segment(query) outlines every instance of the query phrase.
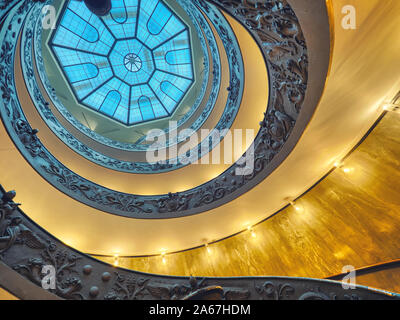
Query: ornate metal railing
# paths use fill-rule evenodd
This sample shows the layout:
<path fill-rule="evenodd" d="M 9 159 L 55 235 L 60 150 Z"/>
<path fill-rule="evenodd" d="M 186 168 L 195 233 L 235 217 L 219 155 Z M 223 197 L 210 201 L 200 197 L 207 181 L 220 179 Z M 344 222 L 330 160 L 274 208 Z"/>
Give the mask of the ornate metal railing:
<path fill-rule="evenodd" d="M 9 133 L 20 150 L 31 161 L 37 161 L 42 170 L 51 171 L 58 187 L 85 194 L 87 204 L 97 201 L 111 211 L 116 208 L 129 215 L 139 212 L 138 216 L 143 217 L 152 213 L 170 213 L 182 215 L 190 209 L 204 207 L 221 200 L 233 192 L 240 190 L 263 175 L 267 164 L 282 149 L 294 126 L 307 88 L 307 52 L 304 38 L 296 16 L 285 0 L 271 0 L 261 3 L 255 3 L 235 1 L 217 1 L 227 10 L 246 25 L 260 45 L 266 58 L 272 81 L 270 104 L 256 141 L 257 170 L 255 174 L 242 180 L 231 173 L 232 169 L 208 184 L 181 194 L 164 196 L 154 199 L 140 199 L 132 195 L 121 195 L 90 183 L 64 168 L 60 168 L 36 136 L 36 131 L 23 119 L 15 89 L 12 66 L 16 40 L 30 5 L 30 1 L 21 1 L 17 10 L 18 17 L 10 24 L 1 30 L 5 40 L 2 44 L 0 59 L 0 87 L 4 103 L 1 107 L 3 120 Z M 44 266 L 52 266 L 55 271 L 55 288 L 48 291 L 53 295 L 64 299 L 163 299 L 167 300 L 182 299 L 237 299 L 241 300 L 258 299 L 274 300 L 297 299 L 303 300 L 314 299 L 400 299 L 400 295 L 359 286 L 352 290 L 344 290 L 340 282 L 297 278 L 274 277 L 234 278 L 195 278 L 159 276 L 116 268 L 94 259 L 67 246 L 52 236 L 29 219 L 14 201 L 15 192 L 7 192 L 0 186 L 0 257 L 1 267 L 10 268 L 20 277 L 40 290 L 45 276 L 42 272 Z M 18 297 L 25 299 L 35 298 L 32 291 L 26 291 Z M 207 12 L 211 10 L 206 1 L 194 1 Z M 11 291 L 13 279 L 11 275 L 3 286 Z M 17 2 L 5 1 L 7 10 Z"/>
<path fill-rule="evenodd" d="M 181 5 L 185 7 L 185 10 L 192 19 L 199 36 L 205 58 L 204 63 L 204 80 L 196 101 L 191 108 L 177 123 L 177 127 L 181 126 L 191 118 L 201 103 L 203 111 L 193 123 L 190 128 L 195 131 L 200 128 L 209 117 L 215 104 L 221 84 L 221 66 L 220 57 L 216 40 L 207 21 L 199 11 L 195 9 L 192 3 L 187 3 L 180 0 Z M 24 36 L 22 40 L 22 51 L 28 51 L 32 50 L 32 42 L 34 42 L 35 60 L 38 73 L 45 89 L 55 106 L 65 119 L 81 132 L 90 138 L 100 143 L 113 148 L 130 151 L 146 151 L 149 145 L 143 144 L 144 137 L 134 143 L 124 143 L 104 137 L 91 130 L 79 122 L 67 109 L 59 99 L 57 94 L 52 87 L 47 75 L 42 56 L 42 41 L 41 41 L 43 30 L 37 20 L 42 18 L 43 14 L 40 9 L 43 4 L 30 14 L 30 17 L 25 26 Z M 65 133 L 65 129 L 61 125 L 48 109 L 44 107 L 42 102 L 38 99 L 35 93 L 38 91 L 37 84 L 27 81 L 28 88 L 39 112 L 44 120 L 48 123 L 50 127 L 57 136 L 69 145 L 75 146 L 78 143 L 71 141 L 74 137 Z M 98 164 L 106 166 L 116 170 L 129 171 L 136 170 L 136 172 L 143 173 L 152 169 L 151 167 L 129 165 L 121 163 L 112 159 L 105 163 L 86 151 L 83 155 L 87 157 Z M 21 61 L 25 77 L 33 74 L 32 69 L 34 67 L 32 54 L 24 56 Z M 210 58 L 212 58 L 212 76 L 209 75 L 210 67 L 208 51 L 208 46 L 211 53 Z M 224 110 L 227 116 L 235 112 L 231 106 Z M 211 86 L 207 95 L 208 100 L 205 98 L 207 86 Z M 175 143 L 167 140 L 167 147 Z M 33 36 L 30 30 L 35 30 L 34 35 L 35 41 L 32 40 Z M 81 148 L 78 148 L 78 153 L 82 153 Z M 235 104 L 236 110 L 240 106 Z M 211 84 L 207 83 L 210 77 Z M 164 129 L 167 134 L 169 129 Z M 207 42 L 204 38 L 205 35 Z"/>
<path fill-rule="evenodd" d="M 299 278 L 272 277 L 264 278 L 260 277 L 234 278 L 195 278 L 159 276 L 121 269 L 103 263 L 66 246 L 38 226 L 25 215 L 14 201 L 16 195 L 14 191 L 6 192 L 0 185 L 0 261 L 23 277 L 37 286 L 40 291 L 46 274 L 42 274 L 43 267 L 53 267 L 55 271 L 54 276 L 55 288 L 48 289 L 54 295 L 64 299 L 120 300 L 148 299 L 177 300 L 186 299 L 251 300 L 285 300 L 289 299 L 312 300 L 327 300 L 346 299 L 350 300 L 371 299 L 400 299 L 400 295 L 378 290 L 374 290 L 359 286 L 353 289 L 345 290 L 340 282 Z M 34 299 L 34 292 L 26 290 L 24 296 L 18 296 L 22 299 Z M 13 278 L 9 277 L 6 283 L 1 283 L 5 288 L 11 290 Z"/>
<path fill-rule="evenodd" d="M 7 16 L 8 12 L 19 0 L 0 0 L 0 22 L 1 24 L 6 16 Z"/>
<path fill-rule="evenodd" d="M 36 62 L 37 70 L 49 95 L 61 113 L 77 128 L 86 134 L 90 132 L 89 136 L 99 142 L 115 148 L 120 148 L 130 151 L 146 151 L 150 145 L 141 143 L 129 144 L 120 143 L 101 137 L 93 131 L 85 127 L 71 115 L 58 99 L 56 93 L 51 90 L 41 56 L 41 43 L 39 43 L 42 31 L 41 22 L 43 14 L 41 9 L 46 3 L 38 4 L 29 11 L 22 36 L 21 57 L 22 70 L 24 74 L 25 81 L 33 102 L 42 118 L 53 132 L 65 143 L 76 152 L 91 161 L 105 167 L 119 171 L 137 173 L 159 173 L 178 169 L 186 165 L 176 161 L 170 161 L 165 164 L 153 164 L 145 162 L 132 162 L 119 160 L 100 153 L 80 141 L 65 128 L 54 115 L 49 107 L 49 103 L 44 98 L 38 86 L 34 71 L 32 52 L 33 41 L 35 42 Z M 237 83 L 240 76 L 243 72 L 243 65 L 239 47 L 234 37 L 234 33 L 224 19 L 223 14 L 215 15 L 214 21 L 229 57 L 228 62 L 231 81 Z M 221 70 L 218 52 L 213 57 L 213 74 L 210 94 L 202 113 L 189 128 L 196 131 L 204 124 L 212 111 L 220 90 Z M 243 88 L 243 82 L 239 80 L 242 84 L 238 88 L 237 95 L 230 97 L 226 102 L 223 114 L 215 129 L 221 131 L 230 127 L 233 123 L 240 105 Z M 217 50 L 213 35 L 208 39 L 214 54 Z M 187 116 L 191 116 L 197 108 L 202 99 L 198 99 Z M 178 128 L 186 121 L 187 117 L 178 121 Z M 223 136 L 209 148 L 210 151 L 219 143 Z M 167 147 L 176 144 L 168 139 Z M 206 89 L 207 83 L 206 79 L 202 89 Z M 203 25 L 206 29 L 208 25 L 206 21 Z M 203 16 L 199 13 L 193 12 L 198 16 Z M 208 74 L 204 75 L 208 80 Z"/>
<path fill-rule="evenodd" d="M 270 78 L 270 101 L 255 142 L 255 169 L 252 175 L 244 176 L 237 176 L 234 171 L 242 165 L 236 164 L 216 178 L 196 188 L 175 194 L 147 196 L 127 194 L 105 188 L 83 178 L 71 171 L 51 155 L 36 135 L 37 131 L 30 127 L 23 115 L 14 85 L 13 66 L 14 54 L 17 38 L 23 19 L 28 13 L 32 3 L 28 0 L 17 3 L 16 16 L 1 30 L 4 39 L 0 56 L 0 89 L 2 93 L 4 106 L 0 108 L 2 118 L 9 134 L 20 151 L 35 169 L 48 181 L 58 189 L 79 201 L 106 212 L 129 217 L 142 218 L 164 218 L 179 217 L 199 213 L 217 207 L 231 200 L 233 192 L 237 196 L 246 192 L 265 178 L 270 172 L 268 165 L 280 152 L 291 135 L 301 108 L 307 87 L 308 71 L 308 63 L 306 43 L 299 23 L 295 14 L 288 3 L 283 0 L 272 0 L 262 3 L 252 4 L 248 2 L 226 1 L 216 1 L 246 26 L 260 45 L 268 67 Z M 211 16 L 215 10 L 203 1 L 193 1 Z M 230 97 L 237 97 L 238 85 L 232 82 L 230 89 Z"/>
<path fill-rule="evenodd" d="M 359 268 L 358 268 L 354 270 L 357 275 L 357 276 L 361 276 L 388 271 L 393 271 L 393 269 L 398 271 L 396 272 L 400 272 L 400 259 L 390 261 L 376 264 Z M 338 280 L 342 279 L 347 275 L 343 273 L 340 273 L 326 278 L 326 279 L 333 280 Z"/>

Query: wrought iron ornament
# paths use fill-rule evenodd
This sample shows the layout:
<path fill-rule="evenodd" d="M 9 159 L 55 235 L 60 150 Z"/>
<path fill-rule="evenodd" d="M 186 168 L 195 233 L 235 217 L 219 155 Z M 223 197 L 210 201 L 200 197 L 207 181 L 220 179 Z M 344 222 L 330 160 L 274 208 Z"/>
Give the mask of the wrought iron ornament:
<path fill-rule="evenodd" d="M 15 14 L 10 16 L 2 31 L 3 43 L 0 55 L 0 88 L 2 92 L 4 107 L 0 111 L 8 132 L 23 155 L 40 174 L 61 191 L 90 206 L 109 213 L 136 218 L 164 218 L 179 217 L 199 213 L 219 206 L 247 191 L 268 175 L 267 166 L 280 151 L 290 136 L 303 102 L 307 85 L 307 68 L 308 64 L 306 43 L 299 23 L 294 12 L 285 0 L 271 0 L 260 3 L 230 1 L 215 1 L 248 28 L 258 42 L 267 62 L 270 79 L 270 100 L 263 119 L 260 123 L 260 130 L 255 141 L 255 170 L 250 176 L 236 176 L 237 163 L 218 177 L 196 188 L 175 194 L 148 196 L 141 196 L 122 193 L 99 186 L 77 175 L 63 165 L 48 152 L 37 137 L 35 132 L 26 121 L 22 112 L 14 86 L 13 70 L 14 52 L 16 47 L 17 35 L 21 27 L 22 18 L 26 16 L 34 4 L 30 1 L 18 2 Z M 204 1 L 194 1 L 213 21 L 216 14 L 220 14 L 215 7 Z M 237 86 L 234 81 L 230 87 L 230 101 L 239 100 Z M 221 34 L 227 31 L 219 26 Z"/>
<path fill-rule="evenodd" d="M 73 300 L 187 300 L 191 299 L 238 300 L 327 300 L 400 299 L 400 295 L 377 290 L 371 290 L 365 287 L 358 287 L 352 290 L 344 290 L 340 282 L 297 278 L 274 277 L 268 278 L 255 277 L 239 278 L 196 278 L 160 276 L 142 273 L 115 268 L 76 251 L 63 244 L 35 224 L 18 208 L 19 204 L 14 203 L 15 191 L 7 192 L 0 186 L 0 261 L 8 266 L 39 287 L 42 287 L 42 282 L 45 275 L 41 272 L 44 266 L 53 266 L 55 270 L 55 289 L 49 289 L 52 293 L 61 298 Z M 26 300 L 35 297 L 19 297 Z"/>

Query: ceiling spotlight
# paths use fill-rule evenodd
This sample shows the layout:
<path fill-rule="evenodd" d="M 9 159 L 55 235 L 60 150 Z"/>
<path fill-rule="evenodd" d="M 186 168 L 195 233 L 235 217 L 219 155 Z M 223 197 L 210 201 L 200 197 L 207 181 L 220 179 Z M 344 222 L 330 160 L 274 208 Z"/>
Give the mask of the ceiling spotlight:
<path fill-rule="evenodd" d="M 339 161 L 337 161 L 334 163 L 334 167 L 337 168 L 341 168 L 343 166 L 343 162 Z"/>
<path fill-rule="evenodd" d="M 351 173 L 353 170 L 353 168 L 347 167 L 344 166 L 343 162 L 339 161 L 338 161 L 334 163 L 334 167 L 337 168 L 343 169 L 342 170 L 343 172 L 347 174 L 347 173 Z"/>
<path fill-rule="evenodd" d="M 352 168 L 346 167 L 344 169 L 343 167 L 343 172 L 347 174 L 352 172 L 354 170 Z"/>
<path fill-rule="evenodd" d="M 162 263 L 165 264 L 166 264 L 166 259 L 165 254 L 166 256 L 166 251 L 162 251 L 161 255 L 162 259 Z"/>
<path fill-rule="evenodd" d="M 290 201 L 290 205 L 298 212 L 303 212 L 304 210 L 303 206 L 299 204 L 294 202 L 295 201 Z"/>
<path fill-rule="evenodd" d="M 251 226 L 248 226 L 247 229 L 250 233 L 253 238 L 256 238 L 257 236 L 255 232 L 254 231 Z"/>
<path fill-rule="evenodd" d="M 384 111 L 400 113 L 400 104 L 387 103 L 383 105 L 383 109 Z"/>
<path fill-rule="evenodd" d="M 114 255 L 114 260 L 113 264 L 116 268 L 119 264 L 119 255 L 117 254 Z"/>

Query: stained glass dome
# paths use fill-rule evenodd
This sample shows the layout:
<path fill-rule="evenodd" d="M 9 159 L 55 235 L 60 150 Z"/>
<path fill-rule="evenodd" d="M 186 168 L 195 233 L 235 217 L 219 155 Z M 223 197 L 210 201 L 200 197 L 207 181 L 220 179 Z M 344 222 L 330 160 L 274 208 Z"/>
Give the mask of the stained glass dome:
<path fill-rule="evenodd" d="M 193 61 L 189 28 L 162 0 L 112 0 L 112 11 L 107 16 L 99 17 L 91 13 L 82 1 L 70 0 L 64 8 L 60 21 L 50 43 L 53 52 L 78 102 L 108 117 L 127 125 L 132 125 L 171 116 L 194 82 Z"/>

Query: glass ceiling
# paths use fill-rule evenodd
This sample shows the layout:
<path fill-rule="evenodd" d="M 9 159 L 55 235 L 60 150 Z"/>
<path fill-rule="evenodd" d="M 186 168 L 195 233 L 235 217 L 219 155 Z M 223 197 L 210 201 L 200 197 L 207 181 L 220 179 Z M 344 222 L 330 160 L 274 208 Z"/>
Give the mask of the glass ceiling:
<path fill-rule="evenodd" d="M 78 101 L 88 107 L 126 125 L 131 125 L 170 116 L 182 100 L 194 81 L 192 57 L 189 30 L 182 20 L 161 0 L 113 0 L 110 14 L 100 18 L 90 12 L 82 1 L 70 0 L 64 9 L 60 22 L 51 39 L 51 47 Z"/>

